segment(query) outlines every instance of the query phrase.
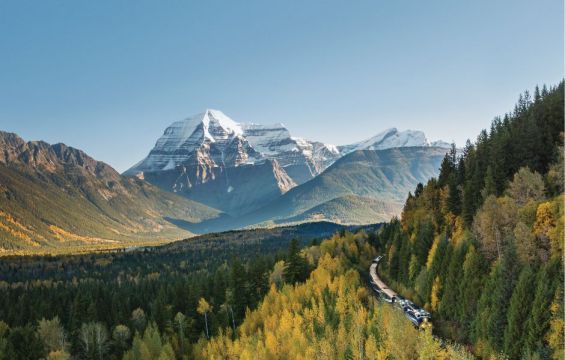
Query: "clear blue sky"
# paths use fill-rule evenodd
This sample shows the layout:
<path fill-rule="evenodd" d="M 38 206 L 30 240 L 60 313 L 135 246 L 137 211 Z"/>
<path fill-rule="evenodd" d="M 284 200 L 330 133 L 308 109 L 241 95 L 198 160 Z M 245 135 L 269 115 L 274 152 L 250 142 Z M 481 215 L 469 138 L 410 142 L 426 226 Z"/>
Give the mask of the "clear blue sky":
<path fill-rule="evenodd" d="M 563 2 L 559 0 L 403 1 L 246 1 L 96 1 L 0 0 L 0 129 L 18 133 L 27 140 L 43 139 L 49 142 L 63 142 L 82 149 L 122 171 L 145 156 L 168 124 L 208 108 L 219 108 L 237 121 L 264 123 L 283 122 L 297 136 L 338 144 L 359 141 L 390 127 L 423 130 L 430 139 L 454 140 L 461 145 L 489 125 L 493 117 L 511 109 L 519 93 L 540 83 L 555 84 L 564 76 Z"/>

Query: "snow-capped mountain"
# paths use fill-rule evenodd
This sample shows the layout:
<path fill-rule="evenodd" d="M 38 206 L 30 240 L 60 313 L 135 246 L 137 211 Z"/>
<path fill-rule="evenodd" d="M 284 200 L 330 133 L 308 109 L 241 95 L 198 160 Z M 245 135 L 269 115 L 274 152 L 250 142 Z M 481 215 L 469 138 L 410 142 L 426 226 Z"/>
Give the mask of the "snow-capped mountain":
<path fill-rule="evenodd" d="M 279 196 L 298 184 L 306 181 L 317 175 L 339 157 L 339 152 L 336 147 L 293 137 L 282 124 L 266 125 L 237 123 L 218 110 L 207 110 L 202 113 L 172 124 L 167 128 L 147 157 L 124 173 L 128 175 L 136 175 L 162 187 L 215 207 L 234 215 L 241 214 L 259 207 Z"/>
<path fill-rule="evenodd" d="M 257 209 L 293 188 L 314 178 L 343 156 L 357 150 L 379 150 L 403 147 L 447 146 L 444 142 L 430 143 L 422 132 L 410 130 L 400 132 L 396 129 L 389 129 L 367 140 L 352 145 L 336 146 L 292 136 L 284 124 L 263 125 L 251 123 L 238 123 L 220 111 L 208 109 L 204 112 L 172 124 L 166 129 L 146 158 L 126 171 L 124 175 L 135 175 L 170 191 L 181 193 L 189 198 L 217 208 L 232 215 L 239 215 Z"/>
<path fill-rule="evenodd" d="M 359 150 L 381 150 L 393 148 L 408 147 L 433 147 L 448 148 L 451 146 L 447 142 L 441 141 L 429 142 L 424 133 L 421 131 L 410 130 L 400 131 L 396 128 L 390 128 L 366 140 L 349 145 L 340 146 L 339 149 L 342 155 Z"/>
<path fill-rule="evenodd" d="M 395 128 L 388 129 L 366 140 L 348 145 L 336 146 L 292 136 L 289 131 L 283 124 L 263 125 L 251 123 L 237 123 L 220 111 L 208 109 L 204 112 L 172 124 L 167 128 L 147 157 L 124 173 L 130 175 L 145 172 L 171 170 L 179 166 L 189 164 L 206 164 L 213 167 L 233 167 L 245 164 L 257 164 L 269 160 L 276 160 L 297 183 L 302 183 L 319 174 L 341 156 L 356 150 L 381 150 L 399 147 L 418 147 L 427 146 L 447 148 L 451 145 L 443 141 L 430 142 L 422 131 L 410 130 L 400 131 Z"/>
<path fill-rule="evenodd" d="M 167 170 L 174 169 L 181 164 L 202 162 L 214 166 L 226 165 L 235 166 L 254 160 L 258 155 L 249 145 L 246 140 L 242 137 L 243 131 L 240 125 L 219 111 L 208 110 L 203 113 L 194 116 L 171 124 L 157 141 L 154 147 L 146 158 L 127 171 L 126 174 Z"/>
<path fill-rule="evenodd" d="M 282 124 L 266 125 L 237 123 L 220 111 L 216 110 L 207 110 L 202 113 L 181 121 L 176 122 L 169 126 L 146 158 L 126 171 L 125 175 L 169 170 L 189 165 L 211 168 L 224 168 L 235 167 L 246 164 L 259 164 L 269 160 L 276 160 L 296 183 L 301 183 L 308 180 L 322 171 L 340 156 L 337 147 L 317 142 L 313 142 L 291 136 L 290 132 Z"/>

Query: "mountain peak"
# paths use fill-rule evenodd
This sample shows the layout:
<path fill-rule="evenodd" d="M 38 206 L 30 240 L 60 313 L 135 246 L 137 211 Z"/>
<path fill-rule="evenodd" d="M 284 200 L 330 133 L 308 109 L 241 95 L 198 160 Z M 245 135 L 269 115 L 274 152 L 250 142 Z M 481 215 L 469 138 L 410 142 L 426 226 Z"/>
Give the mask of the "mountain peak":
<path fill-rule="evenodd" d="M 0 131 L 0 144 L 3 148 L 8 146 L 12 147 L 16 147 L 25 144 L 25 141 L 19 136 L 17 134 L 8 132 Z"/>
<path fill-rule="evenodd" d="M 447 142 L 441 141 L 429 142 L 424 133 L 424 132 L 417 130 L 407 130 L 399 131 L 396 127 L 392 127 L 383 131 L 376 135 L 366 140 L 356 143 L 339 147 L 340 151 L 344 154 L 358 150 L 382 150 L 391 148 L 408 147 L 426 147 L 430 146 L 439 147 L 446 147 Z"/>
<path fill-rule="evenodd" d="M 257 164 L 269 159 L 276 159 L 281 166 L 294 173 L 301 172 L 299 183 L 310 179 L 328 166 L 339 154 L 334 147 L 328 148 L 324 144 L 307 141 L 300 138 L 292 137 L 287 128 L 281 123 L 266 125 L 250 123 L 238 123 L 226 115 L 222 111 L 208 108 L 203 112 L 172 124 L 168 127 L 157 141 L 147 158 L 132 167 L 124 174 L 131 175 L 141 172 L 167 171 L 188 163 L 204 163 L 210 167 L 231 167 L 246 164 Z M 295 171 L 289 170 L 288 166 L 301 169 Z"/>
<path fill-rule="evenodd" d="M 241 135 L 243 132 L 241 125 L 230 118 L 222 112 L 218 110 L 207 109 L 204 113 L 202 118 L 202 122 L 204 125 L 206 134 L 211 140 L 215 140 L 215 137 L 209 131 L 215 132 L 217 130 L 223 131 L 227 134 Z"/>

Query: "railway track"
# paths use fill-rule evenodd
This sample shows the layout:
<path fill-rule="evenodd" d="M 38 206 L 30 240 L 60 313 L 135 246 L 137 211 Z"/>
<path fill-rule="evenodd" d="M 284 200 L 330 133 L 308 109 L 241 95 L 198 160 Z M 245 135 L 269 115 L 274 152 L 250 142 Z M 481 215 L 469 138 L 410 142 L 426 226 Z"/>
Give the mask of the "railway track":
<path fill-rule="evenodd" d="M 403 311 L 405 315 L 415 326 L 420 327 L 428 325 L 431 321 L 431 314 L 425 310 L 417 306 L 409 300 L 405 299 L 399 295 L 393 290 L 388 287 L 380 278 L 377 271 L 379 263 L 383 256 L 379 256 L 375 258 L 370 266 L 369 270 L 371 281 L 371 287 L 376 292 L 380 299 L 386 302 L 399 307 Z"/>

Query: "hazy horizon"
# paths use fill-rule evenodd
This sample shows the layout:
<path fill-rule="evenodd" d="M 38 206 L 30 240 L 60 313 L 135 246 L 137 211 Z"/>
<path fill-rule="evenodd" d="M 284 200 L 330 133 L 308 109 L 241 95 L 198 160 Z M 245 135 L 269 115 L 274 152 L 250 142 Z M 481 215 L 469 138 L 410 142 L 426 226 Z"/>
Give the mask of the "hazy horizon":
<path fill-rule="evenodd" d="M 132 6 L 110 2 L 80 2 L 59 4 L 8 2 L 0 3 L 0 65 L 4 70 L 0 78 L 0 130 L 15 132 L 27 140 L 63 142 L 123 171 L 144 158 L 168 125 L 209 108 L 221 110 L 236 121 L 266 124 L 283 122 L 294 136 L 340 145 L 360 141 L 391 127 L 424 131 L 429 140 L 455 141 L 460 146 L 489 126 L 492 119 L 512 109 L 520 93 L 542 84 L 555 85 L 563 78 L 563 3 L 553 0 L 535 2 L 517 1 L 450 3 L 435 1 L 426 3 L 326 2 L 261 2 L 155 3 L 141 1 Z"/>

